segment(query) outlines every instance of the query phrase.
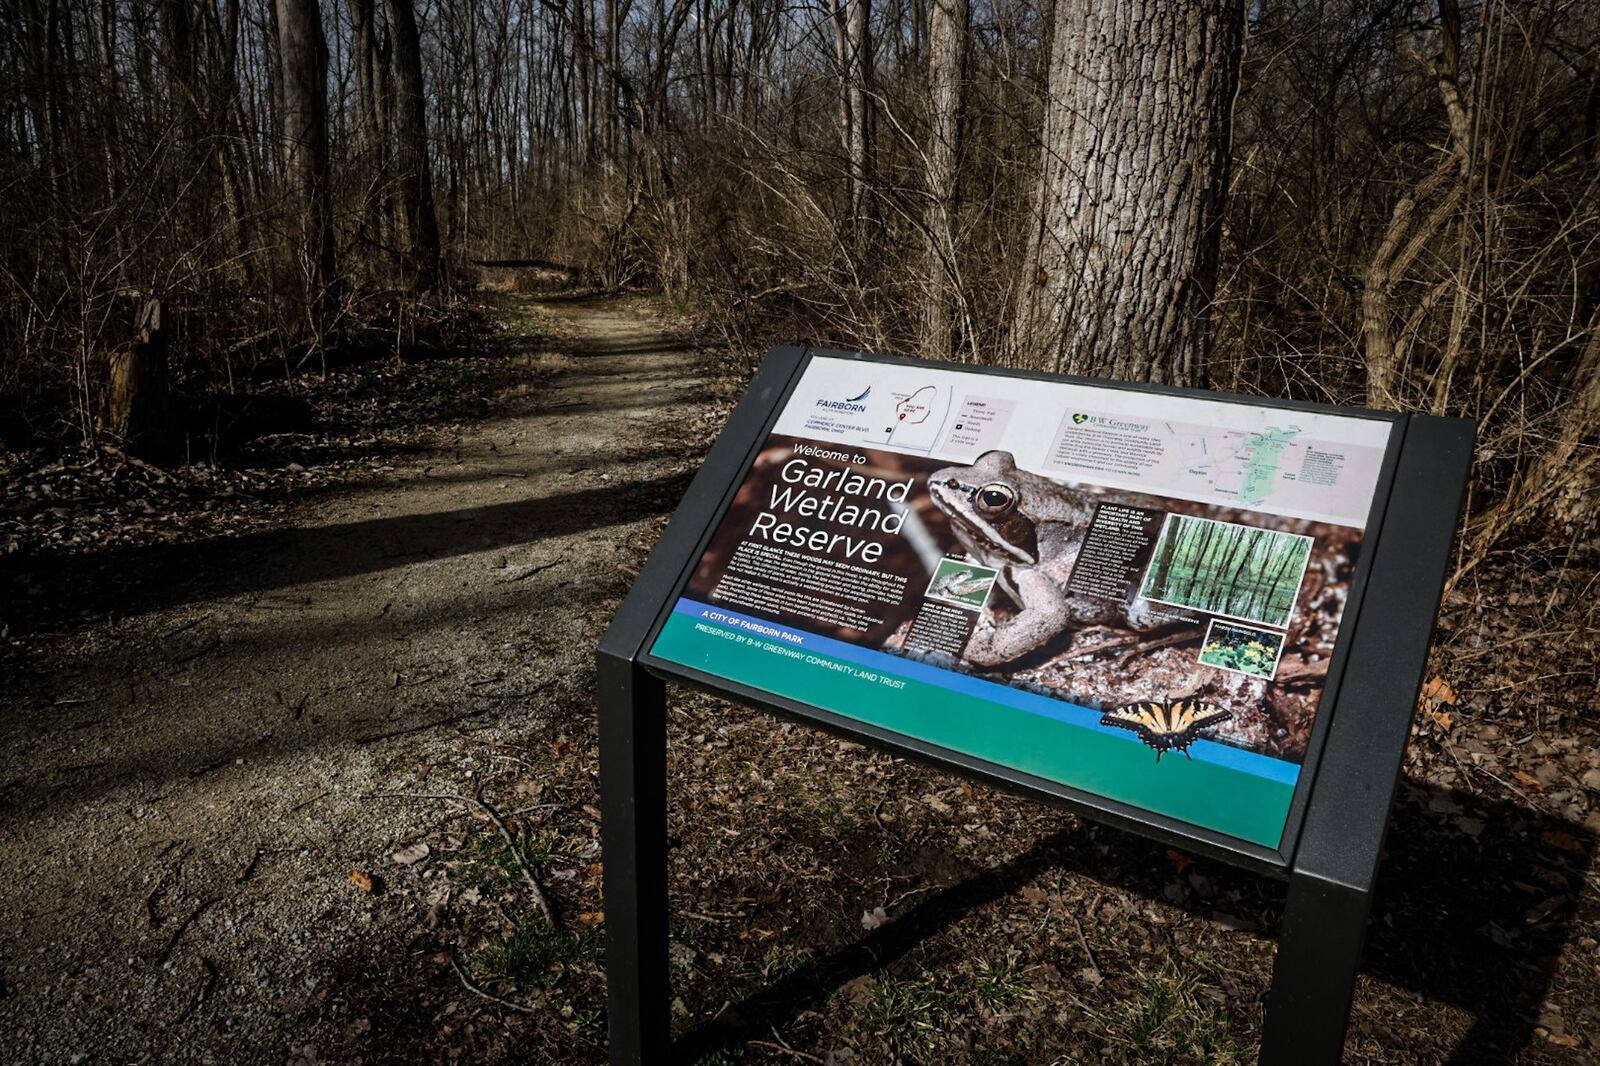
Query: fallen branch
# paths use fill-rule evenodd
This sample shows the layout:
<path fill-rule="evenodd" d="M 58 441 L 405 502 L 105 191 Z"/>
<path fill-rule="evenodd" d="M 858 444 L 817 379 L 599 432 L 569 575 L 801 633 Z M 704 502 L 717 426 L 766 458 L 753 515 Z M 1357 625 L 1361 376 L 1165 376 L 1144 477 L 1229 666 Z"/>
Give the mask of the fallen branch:
<path fill-rule="evenodd" d="M 208 909 L 220 900 L 221 896 L 212 896 L 200 902 L 172 932 L 162 949 L 154 959 L 154 966 L 162 967 L 170 957 L 178 942 L 191 925 Z"/>
<path fill-rule="evenodd" d="M 476 805 L 491 822 L 510 850 L 534 903 L 554 929 L 560 929 L 560 923 L 552 906 L 542 887 L 529 868 L 523 856 L 522 849 L 497 810 L 481 798 L 482 783 L 479 783 L 479 793 L 471 797 L 445 794 L 399 793 L 364 793 L 358 798 L 365 799 L 391 798 L 441 801 Z"/>
<path fill-rule="evenodd" d="M 540 268 L 575 275 L 582 273 L 582 267 L 536 258 L 525 258 L 521 259 L 472 259 L 474 265 L 493 268 Z"/>
<path fill-rule="evenodd" d="M 826 1063 L 825 1059 L 793 1048 L 781 1043 L 753 1039 L 746 1042 L 750 1046 L 763 1047 L 804 1061 L 818 1063 Z"/>
<path fill-rule="evenodd" d="M 557 559 L 550 562 L 535 566 L 530 566 L 519 568 L 510 576 L 498 578 L 496 583 L 510 583 L 519 582 L 533 575 L 555 567 L 561 560 Z"/>
<path fill-rule="evenodd" d="M 481 798 L 482 783 L 480 781 L 479 793 L 471 798 L 493 824 L 510 850 L 516 861 L 530 895 L 553 929 L 560 929 L 560 924 L 546 895 L 529 868 L 518 843 L 495 808 Z"/>
<path fill-rule="evenodd" d="M 508 1009 L 523 1013 L 536 1013 L 538 1008 L 508 1000 L 484 989 L 470 980 L 452 952 L 450 956 L 451 965 L 464 988 L 477 995 Z"/>
<path fill-rule="evenodd" d="M 202 954 L 199 959 L 202 978 L 196 993 L 182 1012 L 173 1020 L 172 1025 L 175 1027 L 185 1022 L 204 1001 L 213 989 L 218 977 L 218 972 L 213 963 Z"/>
<path fill-rule="evenodd" d="M 367 744 L 422 732 L 485 714 L 492 710 L 491 706 L 480 708 L 419 725 L 358 738 L 356 743 Z"/>

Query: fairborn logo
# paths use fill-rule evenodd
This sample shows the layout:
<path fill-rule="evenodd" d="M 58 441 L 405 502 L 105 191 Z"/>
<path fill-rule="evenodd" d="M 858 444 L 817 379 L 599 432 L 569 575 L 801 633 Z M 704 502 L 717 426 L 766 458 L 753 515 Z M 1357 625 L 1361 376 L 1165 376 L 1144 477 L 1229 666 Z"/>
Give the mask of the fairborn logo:
<path fill-rule="evenodd" d="M 867 409 L 864 402 L 870 394 L 871 388 L 870 386 L 856 396 L 841 400 L 817 399 L 816 405 L 830 410 L 860 413 L 864 413 Z"/>

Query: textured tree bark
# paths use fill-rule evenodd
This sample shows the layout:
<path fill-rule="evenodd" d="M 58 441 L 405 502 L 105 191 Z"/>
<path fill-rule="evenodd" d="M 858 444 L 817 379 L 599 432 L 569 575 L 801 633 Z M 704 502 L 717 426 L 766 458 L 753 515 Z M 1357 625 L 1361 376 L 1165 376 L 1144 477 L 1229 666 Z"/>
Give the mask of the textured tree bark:
<path fill-rule="evenodd" d="M 1013 356 L 1026 365 L 1135 380 L 1191 382 L 1205 358 L 1209 338 L 1208 311 L 1214 288 L 1229 161 L 1229 129 L 1242 48 L 1243 9 L 1238 0 L 1090 0 L 1056 5 L 1036 214 L 1011 337 Z"/>
<path fill-rule="evenodd" d="M 859 239 L 863 231 L 861 220 L 866 209 L 872 138 L 870 108 L 871 76 L 869 24 L 870 20 L 870 0 L 833 0 L 830 12 L 834 35 L 835 56 L 840 80 L 838 100 L 838 128 L 846 168 L 841 228 L 852 245 Z"/>
<path fill-rule="evenodd" d="M 378 23 L 374 0 L 348 0 L 351 23 L 352 50 L 360 120 L 362 153 L 370 171 L 370 183 L 363 192 L 364 219 L 372 241 L 381 246 L 388 245 L 392 209 L 388 188 L 390 179 L 389 148 L 390 89 L 389 84 L 389 35 Z"/>
<path fill-rule="evenodd" d="M 964 89 L 969 17 L 969 0 L 931 0 L 929 35 L 929 142 L 926 150 L 929 202 L 925 217 L 927 248 L 927 292 L 924 304 L 922 341 L 925 356 L 947 360 L 952 352 L 955 331 L 952 320 L 956 293 L 955 225 L 960 203 L 959 172 L 963 135 Z"/>
<path fill-rule="evenodd" d="M 618 5 L 625 0 L 605 0 L 604 11 L 606 21 L 604 115 L 603 130 L 604 151 L 607 163 L 614 163 L 619 159 L 620 149 L 618 130 L 618 79 L 620 71 L 620 52 L 619 45 L 620 21 Z"/>
<path fill-rule="evenodd" d="M 338 301 L 334 238 L 332 220 L 326 96 L 327 51 L 318 0 L 276 0 L 284 168 L 294 212 L 290 249 L 299 261 L 305 326 L 313 344 L 320 344 L 332 325 Z"/>
<path fill-rule="evenodd" d="M 858 237 L 862 231 L 861 220 L 868 207 L 868 194 L 872 145 L 871 89 L 872 75 L 869 30 L 871 0 L 847 0 L 850 57 L 851 61 L 849 86 L 850 108 L 852 119 L 850 130 L 850 162 L 852 182 L 850 213 L 852 224 Z"/>
<path fill-rule="evenodd" d="M 854 172 L 850 162 L 853 142 L 853 123 L 851 85 L 852 81 L 852 53 L 849 35 L 848 12 L 848 0 L 831 0 L 830 19 L 833 28 L 835 56 L 839 79 L 837 102 L 838 129 L 841 148 L 846 162 L 844 214 L 846 220 L 850 220 L 856 200 Z"/>
<path fill-rule="evenodd" d="M 431 169 L 427 140 L 426 107 L 419 34 L 412 0 L 387 0 L 394 64 L 396 165 L 402 215 L 410 251 L 406 265 L 408 287 L 416 292 L 432 290 L 442 279 L 443 265 L 439 230 L 433 195 Z"/>

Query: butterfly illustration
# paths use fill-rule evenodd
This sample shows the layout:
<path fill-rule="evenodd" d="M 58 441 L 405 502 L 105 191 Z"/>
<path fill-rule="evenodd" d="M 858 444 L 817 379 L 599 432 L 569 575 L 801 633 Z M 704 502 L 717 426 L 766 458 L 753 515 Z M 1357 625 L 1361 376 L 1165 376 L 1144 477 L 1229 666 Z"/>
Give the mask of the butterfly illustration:
<path fill-rule="evenodd" d="M 1165 752 L 1173 750 L 1181 751 L 1190 759 L 1188 749 L 1204 730 L 1231 718 L 1231 712 L 1214 704 L 1194 699 L 1164 701 L 1141 701 L 1127 704 L 1105 713 L 1100 720 L 1102 725 L 1126 729 L 1136 733 L 1143 742 L 1155 750 L 1157 763 Z"/>

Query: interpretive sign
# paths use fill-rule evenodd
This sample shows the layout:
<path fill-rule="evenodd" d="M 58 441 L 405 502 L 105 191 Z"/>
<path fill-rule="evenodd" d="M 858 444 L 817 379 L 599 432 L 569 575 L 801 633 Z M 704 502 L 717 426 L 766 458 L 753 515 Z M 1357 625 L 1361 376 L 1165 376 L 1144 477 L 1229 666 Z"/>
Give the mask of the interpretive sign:
<path fill-rule="evenodd" d="M 1278 849 L 1312 738 L 1392 437 L 1393 420 L 860 360 L 813 357 L 790 395 L 651 647 L 651 656 L 1270 849 Z"/>
<path fill-rule="evenodd" d="M 639 820 L 665 821 L 639 804 L 660 804 L 658 678 L 674 678 L 932 760 L 1141 832 L 1292 880 L 1273 1009 L 1290 1002 L 1337 1059 L 1377 855 L 1420 677 L 1471 448 L 1468 422 L 797 349 L 776 349 L 763 365 L 601 647 L 603 787 L 615 1061 L 646 1061 L 666 1043 L 664 952 L 640 941 L 665 936 L 662 871 Z M 1303 953 L 1347 963 L 1303 980 L 1284 978 L 1294 922 L 1309 940 L 1344 939 Z M 1335 812 L 1323 796 L 1341 777 L 1376 782 Z M 1348 868 L 1352 833 L 1371 863 Z M 1361 918 L 1314 922 L 1342 905 Z M 1283 1031 L 1269 1023 L 1264 1057 Z"/>

